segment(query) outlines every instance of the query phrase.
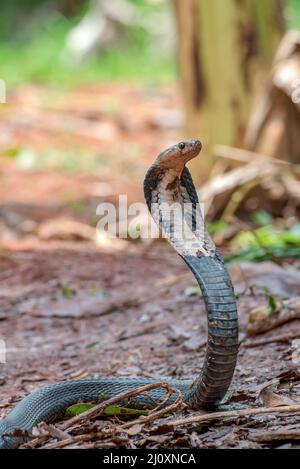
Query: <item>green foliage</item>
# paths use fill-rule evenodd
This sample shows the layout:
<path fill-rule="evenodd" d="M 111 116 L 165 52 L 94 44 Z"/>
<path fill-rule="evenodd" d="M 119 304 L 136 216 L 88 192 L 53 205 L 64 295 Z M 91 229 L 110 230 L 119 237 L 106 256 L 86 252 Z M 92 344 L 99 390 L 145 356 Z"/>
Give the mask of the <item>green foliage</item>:
<path fill-rule="evenodd" d="M 270 224 L 273 222 L 273 217 L 267 212 L 263 210 L 260 210 L 253 213 L 251 218 L 254 223 L 259 226 L 262 226 Z"/>
<path fill-rule="evenodd" d="M 273 295 L 269 295 L 268 298 L 268 307 L 271 314 L 275 314 L 278 310 L 279 305 L 277 300 Z"/>
<path fill-rule="evenodd" d="M 243 232 L 237 235 L 233 240 L 232 245 L 243 249 L 253 247 L 255 248 L 260 247 L 264 247 L 268 248 L 272 246 L 280 246 L 284 247 L 288 245 L 296 245 L 300 246 L 300 222 L 291 228 L 287 230 L 280 229 L 273 225 L 265 226 L 257 229 L 252 232 Z"/>
<path fill-rule="evenodd" d="M 251 232 L 245 232 L 241 233 L 234 238 L 232 243 L 235 253 L 226 257 L 226 261 L 230 263 L 240 261 L 250 261 L 257 262 L 269 259 L 294 258 L 300 258 L 300 222 L 291 228 L 286 230 L 277 228 L 273 225 L 265 226 Z"/>
<path fill-rule="evenodd" d="M 149 413 L 145 410 L 133 409 L 124 407 L 114 406 L 109 406 L 104 409 L 103 413 L 108 416 L 131 416 L 146 415 Z"/>
<path fill-rule="evenodd" d="M 86 9 L 87 2 L 84 2 L 77 15 L 68 17 L 63 14 L 58 7 L 60 3 L 52 0 L 45 2 L 32 1 L 20 2 L 6 2 L 1 6 L 0 29 L 1 78 L 6 80 L 8 89 L 26 81 L 47 83 L 57 86 L 72 86 L 83 82 L 88 83 L 116 80 L 138 80 L 150 85 L 170 80 L 175 76 L 175 65 L 173 57 L 166 58 L 160 50 L 153 50 L 151 42 L 151 35 L 143 27 L 127 27 L 121 41 L 101 52 L 97 57 L 80 65 L 68 65 L 63 59 L 61 53 L 64 47 L 66 36 L 72 27 L 76 25 Z M 146 0 L 138 1 L 131 0 L 147 15 L 164 6 L 154 6 Z"/>
<path fill-rule="evenodd" d="M 291 27 L 293 28 L 300 29 L 300 0 L 289 0 L 289 4 L 288 19 Z"/>
<path fill-rule="evenodd" d="M 211 235 L 215 235 L 215 234 L 223 232 L 227 230 L 230 226 L 229 224 L 222 221 L 215 221 L 208 224 L 208 230 Z"/>
<path fill-rule="evenodd" d="M 63 6 L 65 2 L 58 0 L 17 0 L 13 2 L 9 0 L 1 0 L 0 31 L 1 78 L 6 80 L 9 89 L 24 82 L 38 82 L 63 87 L 76 85 L 80 83 L 93 83 L 103 81 L 120 80 L 137 81 L 152 85 L 168 82 L 176 77 L 176 65 L 174 57 L 166 57 L 163 53 L 163 48 L 153 47 L 151 35 L 142 27 L 126 27 L 125 35 L 119 43 L 106 49 L 97 57 L 79 66 L 67 65 L 62 59 L 61 54 L 66 36 L 72 27 L 76 25 L 86 10 L 88 2 L 83 0 L 76 11 L 70 16 L 66 16 Z M 166 8 L 166 2 L 157 3 L 150 0 L 130 0 L 142 13 L 149 22 L 159 22 L 159 12 Z M 300 0 L 289 0 L 288 20 L 291 26 L 300 28 Z"/>

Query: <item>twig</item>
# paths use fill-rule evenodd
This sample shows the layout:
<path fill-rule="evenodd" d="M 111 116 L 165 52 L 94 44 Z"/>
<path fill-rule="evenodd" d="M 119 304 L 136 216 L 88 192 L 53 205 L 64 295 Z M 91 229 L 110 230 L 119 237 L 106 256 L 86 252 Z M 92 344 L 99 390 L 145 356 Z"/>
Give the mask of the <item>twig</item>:
<path fill-rule="evenodd" d="M 215 155 L 222 158 L 229 159 L 240 162 L 245 163 L 252 163 L 253 160 L 262 161 L 266 160 L 271 162 L 271 164 L 291 167 L 295 167 L 291 162 L 275 159 L 267 155 L 247 150 L 239 148 L 223 145 L 215 145 L 213 149 Z M 295 165 L 297 169 L 300 169 L 300 165 Z"/>
<path fill-rule="evenodd" d="M 63 431 L 52 424 L 48 424 L 44 422 L 43 422 L 38 425 L 38 428 L 42 433 L 41 437 L 45 431 L 48 435 L 49 435 L 60 440 L 65 440 L 73 437 L 65 431 Z"/>
<path fill-rule="evenodd" d="M 163 408 L 168 402 L 170 398 L 174 393 L 178 394 L 178 398 L 179 397 L 182 397 L 181 393 L 179 390 L 174 388 L 170 387 L 171 388 L 167 391 L 165 396 L 163 400 L 159 403 L 157 405 L 151 412 L 152 413 L 157 411 Z M 181 402 L 182 400 L 182 398 L 181 398 Z"/>
<path fill-rule="evenodd" d="M 296 404 L 298 405 L 294 405 L 275 407 L 271 407 L 251 408 L 243 410 L 230 411 L 210 413 L 202 415 L 198 415 L 181 419 L 173 420 L 165 422 L 158 426 L 157 426 L 155 430 L 165 429 L 193 424 L 205 423 L 211 421 L 217 420 L 221 420 L 227 418 L 237 418 L 246 417 L 254 415 L 258 415 L 270 413 L 300 413 L 300 404 Z"/>
<path fill-rule="evenodd" d="M 142 416 L 135 420 L 130 422 L 128 422 L 120 426 L 119 428 L 124 429 L 129 428 L 136 424 L 138 424 L 143 425 L 147 423 L 151 423 L 158 418 L 162 417 L 164 415 L 177 411 L 179 407 L 181 407 L 183 401 L 182 400 L 182 396 L 179 390 L 174 389 L 175 392 L 179 393 L 178 397 L 177 398 L 174 403 L 170 404 L 169 406 L 159 410 L 158 411 L 149 413 L 150 414 L 146 416 Z"/>
<path fill-rule="evenodd" d="M 296 338 L 300 337 L 300 331 L 292 333 L 288 334 L 284 334 L 275 336 L 269 338 L 252 341 L 242 343 L 245 348 L 252 348 L 260 346 L 274 343 L 278 342 L 282 342 L 287 343 Z"/>
<path fill-rule="evenodd" d="M 283 441 L 284 440 L 300 440 L 300 430 L 294 429 L 296 430 L 285 430 L 279 429 L 281 430 L 273 431 L 268 431 L 256 432 L 253 434 L 248 435 L 247 437 L 250 441 L 261 442 Z"/>
<path fill-rule="evenodd" d="M 103 437 L 103 434 L 100 432 L 96 432 L 92 433 L 79 435 L 77 435 L 65 440 L 47 444 L 40 448 L 43 449 L 56 449 L 61 448 L 73 443 L 78 442 L 82 442 L 91 440 L 93 438 Z M 113 448 L 117 446 L 114 443 L 110 442 L 105 443 L 104 441 L 103 446 L 103 448 Z"/>
<path fill-rule="evenodd" d="M 280 310 L 276 312 L 276 316 L 272 315 L 265 316 L 263 313 L 258 319 L 253 322 L 250 322 L 247 331 L 249 335 L 254 335 L 261 334 L 279 327 L 287 323 L 295 320 L 300 318 L 300 297 L 296 297 L 288 300 L 284 300 L 280 306 Z M 260 311 L 260 309 L 255 308 L 254 312 L 255 311 Z M 251 318 L 251 311 L 250 316 Z"/>
<path fill-rule="evenodd" d="M 247 182 L 243 185 L 235 189 L 225 207 L 220 220 L 226 220 L 234 215 L 245 198 L 250 191 L 259 185 L 260 181 L 259 176 Z"/>

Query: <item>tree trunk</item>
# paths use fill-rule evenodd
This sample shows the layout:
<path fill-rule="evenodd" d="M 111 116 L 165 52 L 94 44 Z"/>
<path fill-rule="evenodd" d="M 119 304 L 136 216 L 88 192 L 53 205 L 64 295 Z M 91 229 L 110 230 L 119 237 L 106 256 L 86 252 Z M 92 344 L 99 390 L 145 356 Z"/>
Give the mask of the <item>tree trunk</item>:
<path fill-rule="evenodd" d="M 206 176 L 213 163 L 212 146 L 215 144 L 238 145 L 242 143 L 250 111 L 253 94 L 265 73 L 269 68 L 284 30 L 283 9 L 283 0 L 173 0 L 177 20 L 179 43 L 179 61 L 182 85 L 186 111 L 186 131 L 188 136 L 199 137 L 205 141 L 206 155 L 200 164 L 196 161 L 192 167 L 194 177 L 200 179 L 200 175 Z"/>

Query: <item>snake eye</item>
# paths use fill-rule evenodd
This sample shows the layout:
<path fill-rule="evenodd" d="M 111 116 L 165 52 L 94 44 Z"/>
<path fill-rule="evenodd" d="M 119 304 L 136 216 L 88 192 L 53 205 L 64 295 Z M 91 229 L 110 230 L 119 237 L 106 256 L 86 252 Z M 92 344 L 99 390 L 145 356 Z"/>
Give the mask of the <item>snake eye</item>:
<path fill-rule="evenodd" d="M 182 150 L 184 149 L 186 145 L 184 144 L 186 143 L 183 142 L 179 143 L 179 149 Z"/>

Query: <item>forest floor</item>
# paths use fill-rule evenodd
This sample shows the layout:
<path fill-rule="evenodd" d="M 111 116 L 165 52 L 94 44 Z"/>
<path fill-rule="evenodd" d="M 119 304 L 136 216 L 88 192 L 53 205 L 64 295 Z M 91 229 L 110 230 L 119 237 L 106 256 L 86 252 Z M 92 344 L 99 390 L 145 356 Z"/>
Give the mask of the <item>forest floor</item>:
<path fill-rule="evenodd" d="M 192 275 L 170 246 L 161 242 L 129 242 L 121 245 L 94 243 L 86 227 L 94 227 L 97 220 L 96 207 L 102 201 L 117 202 L 118 194 L 127 194 L 129 201 L 142 201 L 142 183 L 145 170 L 160 150 L 179 138 L 182 119 L 177 89 L 155 91 L 117 85 L 100 87 L 89 87 L 66 93 L 28 86 L 14 92 L 3 109 L 0 126 L 2 159 L 0 170 L 0 337 L 6 344 L 6 362 L 0 367 L 0 417 L 4 416 L 22 397 L 42 386 L 63 380 L 96 376 L 129 376 L 193 378 L 199 372 L 204 357 L 207 333 L 205 307 Z M 240 352 L 232 387 L 220 411 L 237 410 L 241 414 L 185 424 L 177 423 L 169 427 L 164 423 L 183 417 L 204 416 L 205 411 L 194 412 L 178 406 L 176 414 L 144 423 L 138 420 L 122 429 L 124 417 L 118 415 L 82 422 L 66 430 L 65 421 L 41 426 L 25 447 L 142 448 L 227 448 L 296 447 L 300 437 L 300 342 L 300 314 L 273 323 L 253 336 L 249 335 L 249 316 L 255 307 L 266 308 L 274 294 L 278 300 L 275 310 L 281 301 L 299 296 L 300 265 L 296 262 L 280 266 L 269 261 L 260 264 L 240 263 L 230 268 L 238 299 L 240 322 Z M 251 410 L 268 407 L 264 413 L 251 416 Z"/>

